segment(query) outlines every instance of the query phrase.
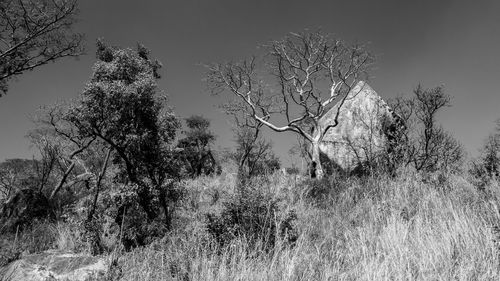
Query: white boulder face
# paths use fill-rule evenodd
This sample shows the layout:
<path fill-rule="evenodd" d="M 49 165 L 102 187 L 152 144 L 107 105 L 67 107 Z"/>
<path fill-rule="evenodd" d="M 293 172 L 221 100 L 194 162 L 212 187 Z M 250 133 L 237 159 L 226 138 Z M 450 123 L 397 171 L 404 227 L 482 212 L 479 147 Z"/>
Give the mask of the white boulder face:
<path fill-rule="evenodd" d="M 0 267 L 0 281 L 40 281 L 53 280 L 78 281 L 95 280 L 100 276 L 104 276 L 108 268 L 107 261 L 101 257 L 95 257 L 81 254 L 67 253 L 62 253 L 55 251 L 48 251 L 43 253 L 28 255 L 3 267 Z"/>
<path fill-rule="evenodd" d="M 320 145 L 320 150 L 324 160 L 326 156 L 332 163 L 324 163 L 325 167 L 329 164 L 346 172 L 351 172 L 368 160 L 387 151 L 387 145 L 390 140 L 391 132 L 395 131 L 395 126 L 401 125 L 401 119 L 391 110 L 387 104 L 366 82 L 361 81 L 350 91 L 342 106 L 340 101 L 329 110 L 320 120 L 320 126 L 323 128 L 330 124 L 334 124 L 335 117 L 339 108 L 338 123 L 336 127 L 330 128 Z"/>

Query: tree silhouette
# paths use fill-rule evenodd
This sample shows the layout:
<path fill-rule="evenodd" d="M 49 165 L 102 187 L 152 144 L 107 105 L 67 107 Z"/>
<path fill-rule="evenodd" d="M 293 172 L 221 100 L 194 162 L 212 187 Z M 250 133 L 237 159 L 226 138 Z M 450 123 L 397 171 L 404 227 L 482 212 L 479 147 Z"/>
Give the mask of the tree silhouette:
<path fill-rule="evenodd" d="M 27 71 L 64 57 L 73 57 L 83 54 L 82 44 L 83 40 L 82 34 L 72 32 L 71 29 L 75 22 L 75 16 L 77 12 L 77 0 L 1 0 L 0 5 L 0 97 L 7 92 L 10 79 Z"/>

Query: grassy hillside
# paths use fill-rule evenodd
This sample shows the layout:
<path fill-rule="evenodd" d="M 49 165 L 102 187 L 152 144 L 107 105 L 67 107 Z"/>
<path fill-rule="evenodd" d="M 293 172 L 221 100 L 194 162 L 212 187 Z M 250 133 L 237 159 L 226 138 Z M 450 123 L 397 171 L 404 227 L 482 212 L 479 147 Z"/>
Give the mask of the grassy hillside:
<path fill-rule="evenodd" d="M 213 177 L 203 177 L 183 182 L 184 194 L 176 209 L 174 230 L 164 237 L 145 246 L 126 251 L 116 247 L 108 256 L 111 270 L 105 280 L 500 280 L 500 186 L 495 181 L 478 190 L 465 175 L 435 175 L 425 176 L 409 171 L 403 171 L 397 177 L 331 178 L 318 182 L 279 173 L 255 179 L 243 187 L 236 185 L 234 177 L 230 174 Z M 76 252 L 87 251 L 78 231 L 70 221 L 55 223 L 35 223 L 31 228 L 11 236 L 2 237 L 2 257 L 4 263 L 19 256 L 21 252 L 30 253 L 52 248 Z"/>
<path fill-rule="evenodd" d="M 267 247 L 269 235 L 262 235 L 255 241 L 241 236 L 222 246 L 207 233 L 206 214 L 221 212 L 225 202 L 235 200 L 237 193 L 227 179 L 215 178 L 204 178 L 188 182 L 188 201 L 178 213 L 180 218 L 177 223 L 184 225 L 169 236 L 146 247 L 137 249 L 125 254 L 118 259 L 123 275 L 123 280 L 498 280 L 500 276 L 499 246 L 497 242 L 500 237 L 499 186 L 493 183 L 480 192 L 463 177 L 454 175 L 422 178 L 416 173 L 405 172 L 396 178 L 334 179 L 320 183 L 307 183 L 297 184 L 293 178 L 276 175 L 253 183 L 254 190 L 267 204 L 276 203 L 279 207 L 278 211 L 269 215 L 269 219 L 281 220 L 286 212 L 295 214 L 293 225 L 298 239 L 290 242 L 289 235 L 279 236 L 271 250 Z"/>

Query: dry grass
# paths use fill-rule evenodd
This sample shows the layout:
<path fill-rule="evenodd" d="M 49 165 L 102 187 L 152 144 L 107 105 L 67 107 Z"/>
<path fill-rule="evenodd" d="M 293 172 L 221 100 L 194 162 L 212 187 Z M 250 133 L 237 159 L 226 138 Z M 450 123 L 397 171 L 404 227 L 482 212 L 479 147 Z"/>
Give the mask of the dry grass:
<path fill-rule="evenodd" d="M 0 236 L 0 266 L 6 265 L 6 264 L 19 258 L 23 254 L 37 253 L 51 248 L 54 242 L 57 238 L 56 230 L 53 224 L 46 222 L 35 221 L 32 225 L 22 230 L 15 233 L 7 233 Z"/>
<path fill-rule="evenodd" d="M 278 239 L 271 251 L 266 247 L 268 241 L 260 240 L 250 242 L 241 237 L 222 247 L 207 232 L 205 214 L 222 212 L 225 201 L 234 200 L 237 193 L 234 176 L 228 175 L 201 178 L 186 182 L 186 196 L 177 208 L 176 230 L 162 240 L 120 255 L 116 251 L 110 256 L 119 256 L 117 265 L 113 269 L 113 275 L 121 280 L 490 280 L 500 280 L 500 186 L 495 181 L 479 191 L 466 177 L 451 175 L 444 177 L 423 177 L 413 172 L 404 172 L 398 178 L 338 179 L 321 183 L 302 182 L 292 177 L 285 177 L 278 174 L 255 180 L 251 185 L 278 204 L 283 213 L 293 211 L 297 215 L 294 226 L 299 236 L 297 241 L 290 243 L 285 239 Z M 25 232 L 10 239 L 8 244 L 19 252 L 35 252 L 51 247 L 66 251 L 82 250 L 81 237 L 69 224 L 48 225 L 37 224 Z"/>
<path fill-rule="evenodd" d="M 463 178 L 451 176 L 445 181 L 424 180 L 415 174 L 408 172 L 396 179 L 383 178 L 349 182 L 341 193 L 322 200 L 332 200 L 325 208 L 307 199 L 290 180 L 275 176 L 265 187 L 283 201 L 283 208 L 294 209 L 298 217 L 296 223 L 300 236 L 293 246 L 279 241 L 272 252 L 263 251 L 259 245 L 252 247 L 241 239 L 222 249 L 213 244 L 205 232 L 195 208 L 191 208 L 191 222 L 185 231 L 173 233 L 165 240 L 126 254 L 119 259 L 123 272 L 123 280 L 500 280 L 499 248 L 497 248 L 495 226 L 500 226 L 498 185 L 492 185 L 484 192 L 479 192 Z M 196 203 L 206 194 L 214 193 L 218 185 L 206 178 L 191 184 L 191 193 L 198 186 Z"/>
<path fill-rule="evenodd" d="M 81 233 L 75 227 L 68 223 L 58 223 L 56 226 L 57 235 L 57 239 L 55 241 L 55 246 L 58 250 L 66 252 L 75 252 L 82 249 Z"/>

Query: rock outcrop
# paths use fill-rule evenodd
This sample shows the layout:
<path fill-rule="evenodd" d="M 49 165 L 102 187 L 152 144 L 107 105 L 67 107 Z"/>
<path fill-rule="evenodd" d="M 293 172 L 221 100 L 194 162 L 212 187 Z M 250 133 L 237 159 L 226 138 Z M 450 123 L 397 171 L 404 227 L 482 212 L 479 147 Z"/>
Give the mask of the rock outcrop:
<path fill-rule="evenodd" d="M 107 268 L 106 261 L 102 258 L 78 254 L 49 251 L 38 254 L 28 255 L 1 268 L 0 269 L 0 281 L 34 281 L 57 280 L 68 280 L 75 281 L 92 280 L 91 278 L 105 273 Z"/>
<path fill-rule="evenodd" d="M 403 126 L 399 117 L 391 110 L 387 104 L 367 83 L 360 81 L 349 93 L 343 104 L 339 102 L 326 113 L 320 120 L 321 127 L 325 127 L 334 122 L 337 112 L 340 106 L 340 110 L 338 117 L 338 125 L 328 131 L 320 145 L 320 152 L 332 162 L 333 166 L 347 172 L 351 172 L 367 161 L 380 154 L 386 152 L 388 143 L 391 139 L 391 133 L 396 130 L 398 126 Z"/>

